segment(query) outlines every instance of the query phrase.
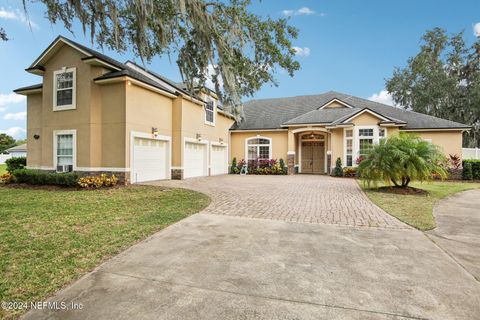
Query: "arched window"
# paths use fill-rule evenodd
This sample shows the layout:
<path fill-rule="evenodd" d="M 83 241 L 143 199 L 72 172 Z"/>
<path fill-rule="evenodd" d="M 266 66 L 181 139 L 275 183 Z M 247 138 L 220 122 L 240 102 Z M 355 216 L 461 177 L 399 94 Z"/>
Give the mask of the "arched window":
<path fill-rule="evenodd" d="M 271 159 L 271 148 L 272 146 L 270 138 L 262 137 L 258 136 L 256 137 L 248 138 L 246 141 L 246 157 L 245 157 L 247 161 L 254 160 L 264 160 Z"/>

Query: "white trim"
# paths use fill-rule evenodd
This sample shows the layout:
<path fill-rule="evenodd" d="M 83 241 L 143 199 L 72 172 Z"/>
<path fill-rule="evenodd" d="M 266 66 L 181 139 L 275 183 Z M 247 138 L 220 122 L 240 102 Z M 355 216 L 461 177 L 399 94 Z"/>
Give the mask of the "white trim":
<path fill-rule="evenodd" d="M 171 166 L 171 170 L 183 170 L 183 167 L 179 166 Z"/>
<path fill-rule="evenodd" d="M 342 162 L 344 167 L 347 166 L 347 139 L 346 132 L 347 130 L 351 130 L 352 132 L 352 136 L 347 138 L 352 140 L 352 155 L 351 153 L 352 159 L 352 168 L 354 165 L 354 153 L 355 135 L 355 131 L 353 127 L 351 128 L 344 128 L 343 131 L 343 160 Z M 333 160 L 336 161 L 336 159 Z"/>
<path fill-rule="evenodd" d="M 289 151 L 288 150 L 287 155 L 294 155 L 297 153 L 294 151 Z"/>
<path fill-rule="evenodd" d="M 76 171 L 81 171 L 90 172 L 88 171 L 95 172 L 129 172 L 130 170 L 130 168 L 126 168 L 104 167 L 78 167 L 77 166 Z"/>
<path fill-rule="evenodd" d="M 134 165 L 134 139 L 137 138 L 149 139 L 153 140 L 166 141 L 168 144 L 168 153 L 166 161 L 166 179 L 171 179 L 171 174 L 172 152 L 172 140 L 171 136 L 158 135 L 156 136 L 150 133 L 131 131 L 130 134 L 130 149 L 129 147 L 130 153 L 130 182 L 133 183 Z"/>
<path fill-rule="evenodd" d="M 57 146 L 58 142 L 57 141 L 57 136 L 60 135 L 72 135 L 72 171 L 76 171 L 77 169 L 77 133 L 76 129 L 72 129 L 68 130 L 54 130 L 53 133 L 53 159 L 54 169 L 56 172 L 58 163 Z"/>
<path fill-rule="evenodd" d="M 53 111 L 60 111 L 76 109 L 76 69 L 75 67 L 72 67 L 68 68 L 64 68 L 53 72 Z M 58 106 L 57 103 L 57 76 L 60 74 L 66 73 L 70 73 L 71 71 L 73 74 L 72 79 L 73 77 L 72 86 L 72 102 L 70 105 L 66 105 Z"/>
<path fill-rule="evenodd" d="M 420 132 L 433 131 L 468 131 L 472 129 L 470 128 L 443 128 L 421 129 L 406 129 L 400 128 L 400 131 L 416 131 Z"/>
<path fill-rule="evenodd" d="M 296 133 L 307 131 L 317 131 L 325 133 L 326 133 L 330 132 L 326 129 L 322 127 L 307 127 L 305 128 L 295 129 L 291 131 L 291 132 L 295 134 Z"/>
<path fill-rule="evenodd" d="M 33 89 L 19 90 L 15 91 L 16 94 L 25 95 L 27 95 L 37 93 L 41 93 L 43 90 L 43 88 L 35 88 L 37 89 Z"/>
<path fill-rule="evenodd" d="M 51 170 L 55 171 L 56 169 L 57 168 L 46 166 L 28 166 L 25 168 L 35 170 Z"/>
<path fill-rule="evenodd" d="M 116 70 L 116 71 L 120 71 L 121 69 L 111 64 L 96 57 L 92 56 L 91 57 L 83 58 L 82 61 L 90 65 L 99 65 L 104 66 L 108 68 Z"/>
<path fill-rule="evenodd" d="M 376 112 L 369 109 L 363 109 L 363 110 L 359 112 L 347 119 L 341 122 L 344 123 L 345 123 L 361 115 L 366 112 L 367 112 L 376 117 L 385 121 L 391 121 L 391 120 L 387 118 Z"/>
<path fill-rule="evenodd" d="M 288 131 L 288 129 L 250 129 L 238 130 L 234 129 L 232 130 L 228 130 L 232 133 L 239 132 L 237 133 L 250 132 L 268 132 L 283 131 Z"/>
<path fill-rule="evenodd" d="M 249 160 L 248 157 L 248 141 L 254 139 L 265 139 L 269 140 L 269 159 L 273 158 L 272 157 L 272 138 L 270 138 L 263 136 L 257 135 L 255 136 L 249 137 L 245 139 L 245 155 L 244 159 L 247 163 L 247 165 Z M 252 146 L 264 146 L 266 145 L 261 145 L 256 144 Z"/>
<path fill-rule="evenodd" d="M 345 107 L 352 108 L 354 107 L 336 98 L 335 98 L 331 100 L 316 110 L 320 110 L 326 108 L 326 107 L 334 102 L 336 102 L 345 106 Z"/>
<path fill-rule="evenodd" d="M 35 60 L 29 68 L 33 68 L 34 67 L 56 46 L 59 42 L 63 42 L 63 43 L 68 45 L 73 48 L 86 55 L 87 56 L 91 56 L 91 54 L 68 42 L 61 38 L 58 39 L 52 44 L 50 46 L 42 55 Z"/>

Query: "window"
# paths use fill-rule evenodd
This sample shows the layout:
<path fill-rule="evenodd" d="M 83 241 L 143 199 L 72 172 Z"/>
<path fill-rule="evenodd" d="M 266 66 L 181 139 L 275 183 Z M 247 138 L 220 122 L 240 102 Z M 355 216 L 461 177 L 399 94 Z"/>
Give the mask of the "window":
<path fill-rule="evenodd" d="M 373 128 L 371 129 L 359 129 L 359 136 L 369 136 L 373 137 L 374 133 L 373 132 Z"/>
<path fill-rule="evenodd" d="M 61 110 L 76 109 L 76 93 L 75 89 L 76 79 L 76 68 L 68 68 L 70 69 L 65 69 L 54 72 L 54 110 Z"/>
<path fill-rule="evenodd" d="M 57 172 L 68 172 L 73 171 L 75 163 L 75 144 L 76 146 L 75 130 L 70 130 L 66 131 L 56 131 L 54 134 L 54 148 L 55 166 Z"/>
<path fill-rule="evenodd" d="M 381 138 L 385 138 L 385 128 L 379 128 L 379 137 Z"/>
<path fill-rule="evenodd" d="M 353 130 L 351 129 L 346 129 L 345 132 L 346 152 L 345 151 L 346 156 L 345 163 L 346 166 L 352 166 L 353 164 Z"/>
<path fill-rule="evenodd" d="M 215 124 L 215 119 L 214 106 L 214 102 L 212 101 L 210 101 L 206 103 L 205 108 L 205 123 L 213 125 Z"/>
<path fill-rule="evenodd" d="M 251 138 L 247 140 L 247 161 L 256 160 L 267 160 L 271 158 L 271 140 L 267 138 Z"/>

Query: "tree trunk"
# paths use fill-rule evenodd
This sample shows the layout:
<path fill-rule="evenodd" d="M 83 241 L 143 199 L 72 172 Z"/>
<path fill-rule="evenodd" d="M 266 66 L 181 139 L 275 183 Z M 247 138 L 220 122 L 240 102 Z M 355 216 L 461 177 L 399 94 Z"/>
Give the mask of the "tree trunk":
<path fill-rule="evenodd" d="M 391 180 L 396 187 L 400 187 L 400 185 L 393 179 L 391 179 Z"/>

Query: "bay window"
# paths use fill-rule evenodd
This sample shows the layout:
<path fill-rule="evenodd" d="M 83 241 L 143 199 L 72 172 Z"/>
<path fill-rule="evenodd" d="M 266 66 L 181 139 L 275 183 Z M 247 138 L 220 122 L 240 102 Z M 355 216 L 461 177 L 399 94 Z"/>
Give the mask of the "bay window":
<path fill-rule="evenodd" d="M 380 139 L 386 138 L 387 133 L 386 128 L 382 128 L 377 126 L 357 126 L 353 128 L 344 128 L 344 162 L 346 166 L 354 166 L 357 164 L 356 159 L 366 156 L 373 146 L 375 144 L 379 143 Z"/>

